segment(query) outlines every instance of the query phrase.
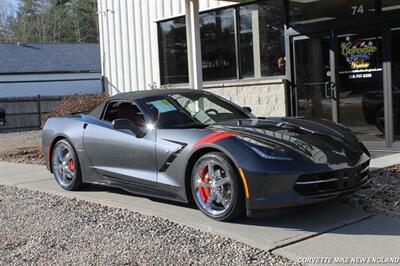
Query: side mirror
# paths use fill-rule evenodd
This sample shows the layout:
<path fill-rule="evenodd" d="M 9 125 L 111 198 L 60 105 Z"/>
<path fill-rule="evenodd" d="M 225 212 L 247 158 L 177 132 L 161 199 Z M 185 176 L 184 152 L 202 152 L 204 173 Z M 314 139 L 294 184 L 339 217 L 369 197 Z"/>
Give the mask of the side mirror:
<path fill-rule="evenodd" d="M 252 113 L 252 109 L 249 107 L 246 106 L 242 108 L 244 110 L 249 113 Z"/>
<path fill-rule="evenodd" d="M 131 131 L 135 134 L 137 138 L 142 138 L 146 135 L 146 131 L 142 128 L 135 124 L 135 123 L 128 119 L 116 119 L 112 121 L 112 125 L 114 129 L 127 129 Z"/>
<path fill-rule="evenodd" d="M 5 126 L 6 122 L 5 115 L 6 117 L 6 113 L 4 109 L 2 108 L 0 108 L 0 126 Z"/>

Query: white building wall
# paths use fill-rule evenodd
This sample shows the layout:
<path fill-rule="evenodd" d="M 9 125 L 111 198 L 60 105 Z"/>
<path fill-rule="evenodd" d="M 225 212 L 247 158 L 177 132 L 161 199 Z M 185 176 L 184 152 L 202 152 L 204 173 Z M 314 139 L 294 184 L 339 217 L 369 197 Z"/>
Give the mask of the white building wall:
<path fill-rule="evenodd" d="M 106 89 L 112 95 L 129 91 L 144 90 L 149 90 L 153 84 L 158 88 L 160 84 L 159 59 L 158 49 L 157 21 L 185 14 L 185 0 L 98 0 L 101 50 L 103 67 L 102 68 Z M 249 80 L 239 80 L 220 82 L 209 82 L 204 84 L 204 89 L 211 91 L 242 106 L 250 106 L 256 116 L 286 116 L 286 88 L 285 81 L 281 79 L 272 80 L 268 79 L 251 79 Z M 200 0 L 200 11 L 228 5 L 237 4 L 237 2 L 233 2 L 210 0 Z"/>
<path fill-rule="evenodd" d="M 160 85 L 159 60 L 158 50 L 157 27 L 156 21 L 174 16 L 183 15 L 185 10 L 184 0 L 98 0 L 100 36 L 103 76 L 105 77 L 106 87 L 109 93 L 113 95 L 119 93 L 130 91 L 151 89 L 151 84 Z M 233 2 L 219 1 L 213 0 L 200 0 L 200 10 L 235 4 Z"/>

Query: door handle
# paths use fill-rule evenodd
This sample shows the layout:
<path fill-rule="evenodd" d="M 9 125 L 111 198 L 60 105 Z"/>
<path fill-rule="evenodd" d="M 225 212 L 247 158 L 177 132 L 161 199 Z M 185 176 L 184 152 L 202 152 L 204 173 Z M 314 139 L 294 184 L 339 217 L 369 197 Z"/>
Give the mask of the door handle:
<path fill-rule="evenodd" d="M 333 82 L 326 82 L 325 85 L 325 96 L 328 100 L 329 99 L 335 98 L 334 94 L 334 90 L 336 86 L 337 85 Z"/>
<path fill-rule="evenodd" d="M 83 129 L 86 129 L 88 125 L 88 123 L 84 123 L 83 125 Z"/>

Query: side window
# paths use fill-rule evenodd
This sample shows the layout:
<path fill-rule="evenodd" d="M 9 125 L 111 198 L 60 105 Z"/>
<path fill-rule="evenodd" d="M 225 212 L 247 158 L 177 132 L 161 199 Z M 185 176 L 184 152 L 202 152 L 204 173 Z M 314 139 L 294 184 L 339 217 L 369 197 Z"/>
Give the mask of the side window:
<path fill-rule="evenodd" d="M 143 115 L 138 107 L 134 104 L 130 102 L 124 101 L 114 101 L 108 103 L 102 119 L 103 120 L 111 122 L 116 119 L 126 119 L 130 120 L 137 125 L 141 127 L 145 126 L 145 120 Z"/>
<path fill-rule="evenodd" d="M 120 104 L 120 102 L 110 102 L 106 105 L 106 109 L 103 115 L 102 120 L 108 121 L 110 122 L 116 119 L 117 117 L 118 108 L 118 104 Z"/>

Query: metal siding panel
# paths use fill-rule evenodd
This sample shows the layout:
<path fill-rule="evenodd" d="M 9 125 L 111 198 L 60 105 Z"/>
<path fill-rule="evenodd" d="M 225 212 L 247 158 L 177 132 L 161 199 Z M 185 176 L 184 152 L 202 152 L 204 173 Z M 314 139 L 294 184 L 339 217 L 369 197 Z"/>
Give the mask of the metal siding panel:
<path fill-rule="evenodd" d="M 182 14 L 183 12 L 184 14 L 184 6 L 183 7 L 182 2 L 184 4 L 184 2 L 180 0 L 176 0 L 178 1 L 178 13 Z"/>
<path fill-rule="evenodd" d="M 114 1 L 107 1 L 107 16 L 109 24 L 109 31 L 110 45 L 109 50 L 110 48 L 111 69 L 111 73 L 110 77 L 109 84 L 111 87 L 110 94 L 113 95 L 118 93 L 117 89 L 118 85 L 117 66 L 117 54 L 115 38 L 116 38 L 115 18 Z"/>
<path fill-rule="evenodd" d="M 152 58 L 151 45 L 150 24 L 150 23 L 149 1 L 143 1 L 142 4 L 142 14 L 143 34 L 142 38 L 143 42 L 143 48 L 144 58 L 146 58 L 146 60 L 144 60 L 144 65 L 145 73 L 144 87 L 139 89 L 145 90 L 150 89 L 149 86 L 153 81 L 152 74 L 153 76 L 152 69 Z"/>
<path fill-rule="evenodd" d="M 199 10 L 205 9 L 208 8 L 209 1 L 203 1 L 205 0 L 201 1 L 201 0 L 199 2 Z"/>
<path fill-rule="evenodd" d="M 171 13 L 171 9 L 170 7 L 171 5 L 171 1 L 169 0 L 165 0 L 161 1 L 163 2 L 163 12 L 162 17 L 167 17 L 172 15 Z"/>
<path fill-rule="evenodd" d="M 150 20 L 150 41 L 152 58 L 151 62 L 152 68 L 152 81 L 155 82 L 158 86 L 160 83 L 159 62 L 158 46 L 158 42 L 157 23 L 155 22 L 157 15 L 157 1 L 151 1 L 150 4 L 150 14 L 149 12 Z"/>
<path fill-rule="evenodd" d="M 107 8 L 108 8 L 107 4 L 107 0 L 103 0 L 102 2 L 103 14 L 104 34 L 105 38 L 104 39 L 105 55 L 104 53 L 105 61 L 105 75 L 106 81 L 105 79 L 106 84 L 106 88 L 107 92 L 111 94 L 111 89 L 110 84 L 109 84 L 112 78 L 112 74 L 111 73 L 112 69 L 111 62 L 111 57 L 110 52 L 111 54 L 110 43 L 110 35 L 109 22 L 109 18 Z"/>
<path fill-rule="evenodd" d="M 100 50 L 101 62 L 102 74 L 104 77 L 105 73 L 105 68 L 104 61 L 105 63 L 104 52 L 105 51 L 104 44 L 104 34 L 103 15 L 104 17 L 102 10 L 102 1 L 100 0 L 98 2 L 98 14 L 99 32 Z"/>
<path fill-rule="evenodd" d="M 181 5 L 181 1 L 179 0 L 173 0 L 172 4 L 171 2 L 172 5 L 173 15 L 181 14 L 181 8 L 180 10 Z"/>
<path fill-rule="evenodd" d="M 159 3 L 159 1 L 157 6 L 160 8 L 158 8 L 159 12 L 157 12 L 157 19 L 161 19 L 161 18 L 165 17 L 165 12 L 164 3 Z"/>
<path fill-rule="evenodd" d="M 124 86 L 124 91 L 130 91 L 131 89 L 130 66 L 130 59 L 129 38 L 128 26 L 127 13 L 127 0 L 120 0 L 120 5 L 121 17 L 120 22 L 121 20 L 121 26 L 122 44 L 123 54 L 122 52 L 123 64 Z"/>
<path fill-rule="evenodd" d="M 134 2 L 132 1 L 128 1 L 128 25 L 129 39 L 130 37 L 129 44 L 130 55 L 131 69 L 130 67 L 131 72 L 130 74 L 132 81 L 132 86 L 129 90 L 133 91 L 137 90 L 139 86 L 138 83 L 138 65 L 136 49 L 136 42 L 137 36 L 135 28 L 136 26 L 134 16 Z"/>
<path fill-rule="evenodd" d="M 101 45 L 103 61 L 102 71 L 109 82 L 110 94 L 116 94 L 118 89 L 126 91 L 148 89 L 148 84 L 156 82 L 158 86 L 160 82 L 157 27 L 155 20 L 184 14 L 185 6 L 184 0 L 103 0 L 99 0 L 99 11 L 105 14 L 99 19 Z M 233 4 L 235 2 L 225 2 L 213 0 L 200 0 L 200 4 L 202 10 L 220 6 Z"/>
<path fill-rule="evenodd" d="M 142 4 L 140 0 L 134 2 L 134 16 L 135 20 L 136 42 L 136 50 L 137 54 L 138 70 L 137 68 L 138 74 L 138 85 L 137 90 L 143 90 L 145 85 L 144 63 L 143 45 L 143 32 L 142 17 L 141 13 L 142 7 L 141 9 Z"/>
<path fill-rule="evenodd" d="M 122 16 L 122 12 L 120 6 L 121 1 L 115 1 L 114 3 L 115 17 L 114 15 L 115 21 L 114 20 L 115 30 L 115 41 L 117 64 L 117 72 L 118 76 L 117 83 L 117 89 L 119 93 L 123 92 L 125 91 L 124 84 L 124 53 L 122 41 L 122 36 L 123 34 L 121 26 L 122 26 L 121 18 Z"/>

